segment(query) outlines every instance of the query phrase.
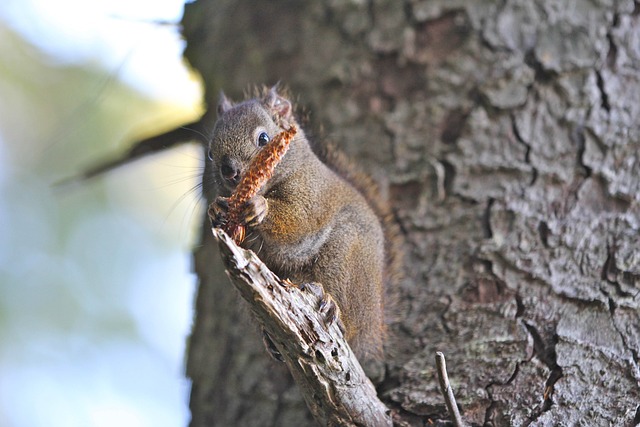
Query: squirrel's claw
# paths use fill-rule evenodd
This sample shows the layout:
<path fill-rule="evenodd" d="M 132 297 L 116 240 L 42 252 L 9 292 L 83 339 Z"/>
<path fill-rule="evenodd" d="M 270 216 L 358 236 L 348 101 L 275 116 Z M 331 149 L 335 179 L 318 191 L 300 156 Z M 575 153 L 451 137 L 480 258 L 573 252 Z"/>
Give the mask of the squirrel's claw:
<path fill-rule="evenodd" d="M 244 223 L 249 227 L 254 227 L 258 225 L 263 222 L 267 215 L 268 211 L 268 204 L 266 199 L 263 196 L 259 195 L 250 199 L 244 206 L 242 212 L 242 218 L 244 218 Z"/>
<path fill-rule="evenodd" d="M 219 196 L 209 205 L 208 211 L 208 215 L 210 219 L 212 226 L 217 228 L 221 227 L 226 223 L 228 210 L 229 209 L 228 198 Z"/>
<path fill-rule="evenodd" d="M 305 292 L 308 292 L 312 294 L 316 297 L 316 299 L 320 301 L 324 298 L 325 294 L 323 287 L 319 284 L 314 282 L 309 282 L 307 283 L 303 283 L 299 285 L 299 289 Z"/>
<path fill-rule="evenodd" d="M 342 333 L 345 333 L 345 328 L 340 316 L 340 310 L 337 304 L 330 294 L 326 293 L 322 285 L 314 282 L 304 283 L 298 287 L 302 290 L 308 292 L 314 295 L 318 301 L 318 310 L 323 316 L 325 323 L 329 325 L 336 322 Z"/>
<path fill-rule="evenodd" d="M 343 334 L 346 332 L 344 325 L 340 317 L 340 311 L 339 307 L 335 301 L 330 294 L 325 294 L 325 298 L 320 302 L 319 310 L 323 315 L 326 323 L 328 324 L 337 323 L 337 325 Z"/>

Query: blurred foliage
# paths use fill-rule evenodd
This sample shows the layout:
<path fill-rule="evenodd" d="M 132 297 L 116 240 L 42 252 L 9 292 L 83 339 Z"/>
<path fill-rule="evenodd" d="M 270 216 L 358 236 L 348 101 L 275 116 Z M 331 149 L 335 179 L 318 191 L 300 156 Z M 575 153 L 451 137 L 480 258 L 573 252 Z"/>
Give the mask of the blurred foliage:
<path fill-rule="evenodd" d="M 118 70 L 105 71 L 94 65 L 62 66 L 36 50 L 15 34 L 0 25 L 0 239 L 0 399 L 0 426 L 179 425 L 186 421 L 187 384 L 182 377 L 182 356 L 190 322 L 194 278 L 190 276 L 188 247 L 198 218 L 198 192 L 189 190 L 196 185 L 200 167 L 200 149 L 195 146 L 181 148 L 129 166 L 92 181 L 73 186 L 55 187 L 53 183 L 77 174 L 89 166 L 125 150 L 133 139 L 157 133 L 198 117 L 199 111 L 148 98 L 118 81 Z"/>

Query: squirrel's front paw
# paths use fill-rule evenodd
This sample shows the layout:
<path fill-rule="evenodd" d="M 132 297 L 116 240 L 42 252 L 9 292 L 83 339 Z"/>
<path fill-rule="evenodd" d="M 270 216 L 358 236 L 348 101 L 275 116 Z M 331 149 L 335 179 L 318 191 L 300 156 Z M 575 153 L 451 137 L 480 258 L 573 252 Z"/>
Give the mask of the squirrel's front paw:
<path fill-rule="evenodd" d="M 243 223 L 249 227 L 253 227 L 262 223 L 266 217 L 268 212 L 268 204 L 266 199 L 262 195 L 257 195 L 249 200 L 242 208 L 240 217 L 243 219 Z"/>
<path fill-rule="evenodd" d="M 212 226 L 217 228 L 221 227 L 226 223 L 229 206 L 228 199 L 227 197 L 218 196 L 210 205 L 208 211 L 208 215 L 210 219 Z"/>
<path fill-rule="evenodd" d="M 345 334 L 345 328 L 340 315 L 340 311 L 339 307 L 331 295 L 325 292 L 321 284 L 312 282 L 300 284 L 299 288 L 304 291 L 308 292 L 315 296 L 318 302 L 318 311 L 321 313 L 326 324 L 331 324 L 336 322 L 341 331 Z"/>

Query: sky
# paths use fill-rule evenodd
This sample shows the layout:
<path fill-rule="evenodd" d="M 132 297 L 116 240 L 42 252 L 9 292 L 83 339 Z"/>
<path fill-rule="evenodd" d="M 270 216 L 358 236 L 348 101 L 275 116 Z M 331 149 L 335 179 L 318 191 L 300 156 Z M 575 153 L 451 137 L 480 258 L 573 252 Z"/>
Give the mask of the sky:
<path fill-rule="evenodd" d="M 191 325 L 195 278 L 191 273 L 189 222 L 197 221 L 194 193 L 182 199 L 196 178 L 200 152 L 194 147 L 180 148 L 177 153 L 166 153 L 114 172 L 63 196 L 53 190 L 49 177 L 30 175 L 28 159 L 20 168 L 14 155 L 33 148 L 28 141 L 11 141 L 5 136 L 16 134 L 0 128 L 0 340 L 0 427 L 24 427 L 179 426 L 188 424 L 189 383 L 184 376 L 185 345 Z M 102 69 L 149 97 L 177 110 L 198 111 L 201 92 L 200 84 L 181 59 L 183 43 L 177 26 L 182 14 L 182 0 L 0 0 L 0 26 L 18 33 L 43 53 L 52 67 L 73 66 Z M 34 157 L 65 156 L 64 137 L 60 144 Z M 0 93 L 0 111 L 20 112 L 30 105 L 6 106 Z M 105 195 L 110 204 L 102 212 L 93 212 L 96 201 Z M 72 224 L 65 224 L 69 208 L 76 212 Z M 90 105 L 95 106 L 96 93 L 87 93 Z M 63 238 L 54 227 L 66 227 Z M 96 275 L 105 270 L 105 279 Z M 76 120 L 70 126 L 82 127 Z"/>
<path fill-rule="evenodd" d="M 191 78 L 181 59 L 184 42 L 180 37 L 177 25 L 182 15 L 184 2 L 180 0 L 1 0 L 0 5 L 0 20 L 23 36 L 33 44 L 50 55 L 52 61 L 61 64 L 85 64 L 93 62 L 115 72 L 123 80 L 155 97 L 170 99 L 175 102 L 192 103 L 199 93 L 198 83 Z"/>

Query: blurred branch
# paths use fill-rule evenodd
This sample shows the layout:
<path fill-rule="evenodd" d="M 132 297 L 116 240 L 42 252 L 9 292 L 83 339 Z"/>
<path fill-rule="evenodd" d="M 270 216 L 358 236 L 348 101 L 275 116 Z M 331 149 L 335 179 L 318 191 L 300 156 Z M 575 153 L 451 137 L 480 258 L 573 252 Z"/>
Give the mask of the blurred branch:
<path fill-rule="evenodd" d="M 320 306 L 323 299 L 316 293 L 307 291 L 279 278 L 265 266 L 255 253 L 239 248 L 225 232 L 214 227 L 213 234 L 217 238 L 227 273 L 243 298 L 248 302 L 256 318 L 275 346 L 287 365 L 315 419 L 322 425 L 339 426 L 391 426 L 392 422 L 386 407 L 377 397 L 375 388 L 367 377 L 344 337 L 338 321 L 327 322 Z"/>
<path fill-rule="evenodd" d="M 80 174 L 63 180 L 57 183 L 56 186 L 66 186 L 75 183 L 91 179 L 127 164 L 149 155 L 161 152 L 180 144 L 199 139 L 204 141 L 206 138 L 206 130 L 204 124 L 209 122 L 209 118 L 206 113 L 199 120 L 173 129 L 167 132 L 134 142 L 132 147 L 124 154 L 111 160 L 102 161 L 102 162 Z"/>

